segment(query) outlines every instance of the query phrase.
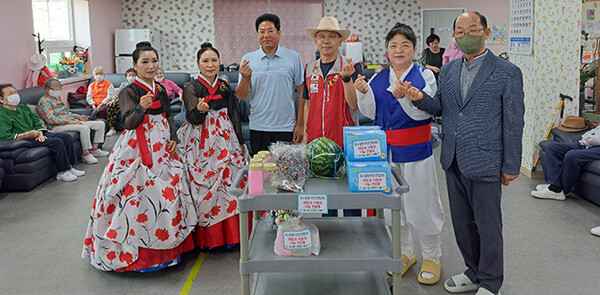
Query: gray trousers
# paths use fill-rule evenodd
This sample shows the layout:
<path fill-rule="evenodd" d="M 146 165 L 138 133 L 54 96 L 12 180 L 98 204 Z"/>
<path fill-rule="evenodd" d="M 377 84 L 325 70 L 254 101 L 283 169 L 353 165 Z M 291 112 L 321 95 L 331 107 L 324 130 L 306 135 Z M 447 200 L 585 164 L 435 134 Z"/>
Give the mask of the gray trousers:
<path fill-rule="evenodd" d="M 451 215 L 457 244 L 467 267 L 465 273 L 472 281 L 481 283 L 481 287 L 497 294 L 503 282 L 503 247 L 501 201 L 501 182 L 479 182 L 468 179 L 461 173 L 455 160 L 446 172 L 447 185 Z"/>
<path fill-rule="evenodd" d="M 54 132 L 59 132 L 74 131 L 80 133 L 80 141 L 82 145 L 82 148 L 84 151 L 92 149 L 92 144 L 90 135 L 92 130 L 96 131 L 95 132 L 93 142 L 95 144 L 104 142 L 105 123 L 102 121 L 84 121 L 81 125 L 77 124 L 70 124 L 55 126 L 50 130 Z"/>

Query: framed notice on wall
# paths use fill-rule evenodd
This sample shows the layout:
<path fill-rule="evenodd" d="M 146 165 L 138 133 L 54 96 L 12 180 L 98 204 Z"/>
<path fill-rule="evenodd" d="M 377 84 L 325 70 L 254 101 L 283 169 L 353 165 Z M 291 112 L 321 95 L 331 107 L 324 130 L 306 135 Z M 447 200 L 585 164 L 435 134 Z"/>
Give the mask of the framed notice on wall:
<path fill-rule="evenodd" d="M 509 53 L 528 55 L 532 54 L 533 47 L 534 5 L 534 0 L 510 0 L 510 26 L 509 49 Z"/>

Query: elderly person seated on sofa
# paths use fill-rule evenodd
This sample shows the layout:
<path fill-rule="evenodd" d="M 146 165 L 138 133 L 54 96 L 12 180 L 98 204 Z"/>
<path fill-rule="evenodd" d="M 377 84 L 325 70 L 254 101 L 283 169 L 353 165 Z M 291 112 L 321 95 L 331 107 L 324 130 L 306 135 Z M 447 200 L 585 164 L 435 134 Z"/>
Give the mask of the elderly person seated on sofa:
<path fill-rule="evenodd" d="M 115 89 L 111 82 L 104 79 L 105 76 L 103 67 L 98 66 L 95 67 L 93 72 L 95 81 L 89 85 L 88 90 L 86 97 L 87 102 L 93 110 L 98 112 L 98 117 L 106 119 L 106 115 L 108 104 L 115 96 Z"/>
<path fill-rule="evenodd" d="M 51 132 L 61 132 L 74 131 L 80 133 L 80 136 L 83 152 L 82 162 L 89 164 L 94 164 L 98 162 L 97 157 L 109 156 L 109 152 L 101 150 L 98 145 L 104 142 L 105 123 L 102 121 L 90 121 L 88 116 L 74 114 L 67 109 L 66 106 L 60 98 L 60 91 L 62 88 L 60 81 L 53 79 L 49 79 L 45 85 L 46 95 L 39 100 L 37 106 L 37 111 L 50 128 Z M 91 130 L 95 130 L 93 142 L 91 140 Z"/>
<path fill-rule="evenodd" d="M 11 84 L 0 84 L 0 102 L 3 106 L 0 109 L 0 140 L 26 140 L 30 142 L 33 147 L 44 146 L 50 149 L 58 173 L 56 178 L 60 181 L 76 181 L 77 177 L 85 175 L 84 171 L 77 170 L 71 166 L 77 162 L 77 158 L 73 149 L 71 136 L 65 133 L 54 133 L 46 132 L 37 116 L 30 108 L 25 105 L 19 105 L 20 99 L 18 92 Z"/>
<path fill-rule="evenodd" d="M 595 128 L 584 133 L 578 142 L 552 142 L 546 147 L 546 151 L 544 159 L 544 174 L 547 184 L 538 185 L 535 190 L 531 192 L 532 196 L 543 199 L 565 200 L 565 194 L 568 194 L 574 187 L 582 171 L 582 169 L 588 162 L 600 160 L 600 126 Z M 584 119 L 580 117 L 572 116 L 567 116 L 564 123 L 557 128 L 567 132 L 573 132 L 585 130 L 586 126 Z"/>

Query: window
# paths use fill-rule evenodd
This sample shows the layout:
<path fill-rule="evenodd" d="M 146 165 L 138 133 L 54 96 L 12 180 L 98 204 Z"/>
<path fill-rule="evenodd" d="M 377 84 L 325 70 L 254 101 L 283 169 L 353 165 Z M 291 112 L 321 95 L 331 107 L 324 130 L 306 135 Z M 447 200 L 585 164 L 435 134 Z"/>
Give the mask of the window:
<path fill-rule="evenodd" d="M 42 45 L 49 64 L 57 64 L 60 59 L 64 56 L 71 57 L 71 52 L 74 45 L 72 13 L 72 5 L 71 0 L 32 0 L 32 9 L 35 32 L 40 34 L 40 39 L 45 40 Z"/>

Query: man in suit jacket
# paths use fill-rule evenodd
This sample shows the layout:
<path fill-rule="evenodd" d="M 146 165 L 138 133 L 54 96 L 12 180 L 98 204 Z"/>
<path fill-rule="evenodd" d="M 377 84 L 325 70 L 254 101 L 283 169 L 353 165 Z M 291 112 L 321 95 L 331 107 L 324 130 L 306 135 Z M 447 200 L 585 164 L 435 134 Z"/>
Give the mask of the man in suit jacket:
<path fill-rule="evenodd" d="M 443 136 L 441 156 L 441 164 L 446 173 L 449 201 L 456 240 L 467 267 L 465 272 L 449 278 L 445 283 L 447 292 L 456 293 L 478 290 L 477 295 L 498 294 L 503 281 L 503 249 L 501 203 L 501 184 L 507 185 L 518 176 L 521 162 L 523 119 L 524 110 L 522 73 L 518 67 L 496 56 L 485 48 L 485 41 L 490 34 L 485 17 L 477 12 L 468 12 L 459 16 L 455 22 L 453 36 L 466 57 L 449 62 L 441 68 L 438 91 L 433 98 L 408 85 L 407 96 L 419 108 L 435 116 L 442 116 Z"/>

